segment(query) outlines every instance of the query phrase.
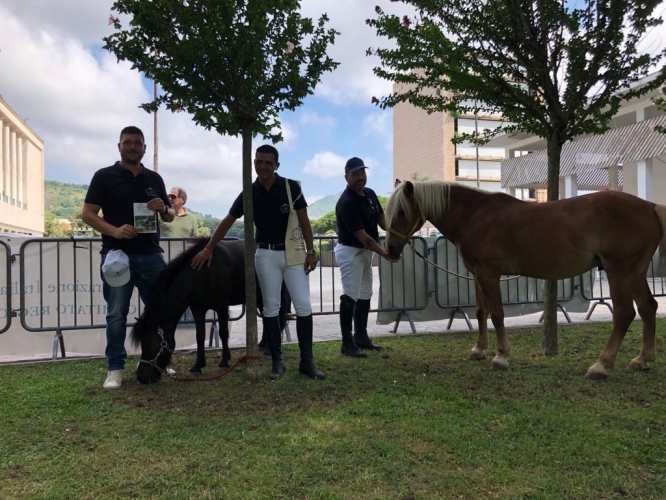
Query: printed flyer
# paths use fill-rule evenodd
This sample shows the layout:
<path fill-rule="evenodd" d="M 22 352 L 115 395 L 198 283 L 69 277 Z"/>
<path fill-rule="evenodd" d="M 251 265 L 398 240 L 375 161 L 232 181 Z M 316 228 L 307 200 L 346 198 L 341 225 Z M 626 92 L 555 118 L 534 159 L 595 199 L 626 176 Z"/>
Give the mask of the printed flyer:
<path fill-rule="evenodd" d="M 133 203 L 134 213 L 134 225 L 140 233 L 157 233 L 157 217 L 156 212 L 147 208 L 147 203 Z"/>

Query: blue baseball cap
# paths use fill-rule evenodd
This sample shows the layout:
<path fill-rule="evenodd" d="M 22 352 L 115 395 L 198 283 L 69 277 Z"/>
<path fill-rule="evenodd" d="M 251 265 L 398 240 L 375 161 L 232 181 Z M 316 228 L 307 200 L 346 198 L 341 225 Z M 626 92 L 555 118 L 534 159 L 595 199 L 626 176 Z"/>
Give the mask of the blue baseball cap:
<path fill-rule="evenodd" d="M 353 157 L 347 161 L 345 167 L 345 174 L 367 168 L 364 164 L 363 160 L 357 157 Z"/>

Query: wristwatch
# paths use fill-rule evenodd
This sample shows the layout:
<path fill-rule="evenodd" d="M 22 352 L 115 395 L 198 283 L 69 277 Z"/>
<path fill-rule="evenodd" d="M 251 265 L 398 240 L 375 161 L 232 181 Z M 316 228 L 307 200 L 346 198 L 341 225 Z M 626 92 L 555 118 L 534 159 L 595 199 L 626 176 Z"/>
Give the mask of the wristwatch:
<path fill-rule="evenodd" d="M 316 251 L 313 249 L 311 250 L 309 250 L 305 253 L 308 255 L 316 255 Z"/>

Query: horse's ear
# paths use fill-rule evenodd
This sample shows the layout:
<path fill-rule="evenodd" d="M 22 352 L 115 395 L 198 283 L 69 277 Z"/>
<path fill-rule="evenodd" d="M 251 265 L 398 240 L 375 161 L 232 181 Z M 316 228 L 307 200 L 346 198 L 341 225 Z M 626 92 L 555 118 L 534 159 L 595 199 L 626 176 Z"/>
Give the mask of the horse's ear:
<path fill-rule="evenodd" d="M 414 193 L 414 187 L 411 181 L 406 181 L 406 183 L 403 192 L 405 196 L 411 199 L 413 197 Z"/>
<path fill-rule="evenodd" d="M 394 188 L 398 187 L 401 183 L 400 179 L 397 178 L 395 179 Z"/>

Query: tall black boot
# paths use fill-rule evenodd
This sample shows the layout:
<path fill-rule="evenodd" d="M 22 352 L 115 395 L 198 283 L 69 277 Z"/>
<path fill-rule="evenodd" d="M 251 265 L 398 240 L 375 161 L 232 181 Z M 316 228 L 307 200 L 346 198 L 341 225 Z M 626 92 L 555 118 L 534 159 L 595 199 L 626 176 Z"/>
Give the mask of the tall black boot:
<path fill-rule="evenodd" d="M 266 323 L 262 320 L 262 337 L 257 347 L 263 350 L 263 354 L 262 354 L 264 358 L 271 358 L 271 354 L 267 339 L 266 330 Z"/>
<path fill-rule="evenodd" d="M 313 318 L 310 314 L 309 316 L 297 317 L 296 322 L 296 327 L 300 353 L 300 359 L 299 372 L 313 379 L 324 379 L 325 375 L 315 364 L 313 358 Z"/>
<path fill-rule="evenodd" d="M 341 354 L 349 356 L 363 358 L 368 357 L 355 345 L 352 335 L 352 324 L 356 302 L 350 297 L 346 295 L 341 295 L 340 300 L 340 325 L 342 337 Z"/>
<path fill-rule="evenodd" d="M 378 351 L 382 350 L 382 347 L 373 343 L 369 337 L 367 331 L 368 316 L 370 308 L 370 299 L 362 300 L 357 300 L 354 312 L 354 332 L 353 339 L 356 346 L 362 349 L 376 350 Z"/>
<path fill-rule="evenodd" d="M 281 378 L 286 370 L 282 357 L 281 350 L 281 333 L 278 317 L 264 317 L 263 320 L 265 326 L 267 339 L 271 354 L 272 362 L 272 368 L 269 377 L 272 380 L 277 380 Z"/>

